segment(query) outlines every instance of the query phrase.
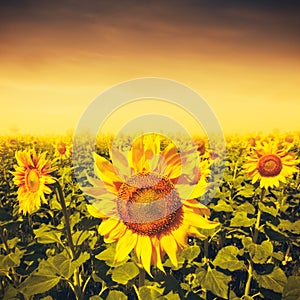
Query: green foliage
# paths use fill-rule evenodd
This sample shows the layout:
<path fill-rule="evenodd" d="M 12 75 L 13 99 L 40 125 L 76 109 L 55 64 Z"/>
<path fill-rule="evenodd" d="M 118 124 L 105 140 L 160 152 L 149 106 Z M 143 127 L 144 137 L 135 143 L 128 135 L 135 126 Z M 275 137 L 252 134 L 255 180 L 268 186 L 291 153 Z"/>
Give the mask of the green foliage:
<path fill-rule="evenodd" d="M 110 272 L 112 275 L 112 280 L 118 283 L 125 285 L 127 284 L 129 280 L 131 280 L 136 277 L 139 273 L 139 268 L 132 262 L 128 262 L 121 266 L 115 268 Z"/>
<path fill-rule="evenodd" d="M 115 263 L 116 243 L 106 244 L 99 235 L 97 230 L 101 220 L 90 216 L 86 208 L 87 201 L 73 175 L 74 169 L 71 160 L 57 162 L 58 171 L 54 174 L 62 186 L 70 222 L 71 246 L 67 231 L 67 226 L 60 201 L 54 192 L 46 196 L 47 202 L 38 210 L 28 216 L 20 215 L 18 209 L 17 188 L 13 183 L 11 172 L 15 163 L 14 153 L 16 149 L 24 149 L 33 145 L 31 141 L 20 141 L 17 145 L 7 147 L 2 140 L 3 151 L 1 156 L 0 187 L 0 298 L 5 300 L 18 299 L 74 299 L 76 294 L 78 299 L 89 299 L 93 300 L 106 299 L 164 299 L 168 300 L 191 299 L 199 299 L 218 300 L 222 299 L 247 300 L 272 299 L 297 300 L 300 296 L 300 192 L 300 177 L 298 173 L 278 188 L 268 189 L 261 200 L 261 190 L 258 184 L 251 184 L 251 179 L 245 176 L 243 169 L 245 147 L 242 141 L 236 141 L 228 146 L 225 173 L 218 190 L 208 190 L 205 196 L 211 212 L 210 219 L 221 223 L 216 229 L 199 229 L 200 233 L 208 237 L 201 240 L 189 236 L 188 245 L 177 254 L 178 266 L 173 266 L 167 255 L 163 258 L 165 274 L 155 267 L 151 268 L 152 277 L 147 274 L 143 286 L 139 287 L 139 262 L 133 252 L 121 262 Z M 53 148 L 49 141 L 41 141 L 36 147 L 53 155 Z M 97 152 L 109 159 L 107 143 L 102 142 L 96 145 Z M 80 170 L 80 180 L 87 183 L 87 174 L 91 175 L 92 171 L 87 168 Z M 90 167 L 91 157 L 85 157 L 83 148 L 81 158 L 83 163 Z M 217 158 L 211 168 L 220 169 Z M 250 279 L 249 288 L 246 292 L 246 285 Z M 94 147 L 87 138 L 87 145 Z M 299 155 L 298 145 L 294 150 Z M 260 220 L 256 219 L 260 211 Z"/>

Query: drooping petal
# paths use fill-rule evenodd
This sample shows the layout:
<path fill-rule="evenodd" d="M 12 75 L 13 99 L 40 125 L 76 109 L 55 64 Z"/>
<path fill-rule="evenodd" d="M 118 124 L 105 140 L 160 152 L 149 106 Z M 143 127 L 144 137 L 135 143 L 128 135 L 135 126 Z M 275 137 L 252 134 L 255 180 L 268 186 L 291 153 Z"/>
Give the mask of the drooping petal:
<path fill-rule="evenodd" d="M 117 262 L 123 261 L 126 257 L 132 250 L 136 245 L 137 239 L 137 234 L 132 232 L 131 230 L 127 230 L 123 236 L 118 240 L 116 247 L 116 254 L 114 260 L 115 264 Z"/>
<path fill-rule="evenodd" d="M 94 152 L 94 156 L 95 164 L 96 166 L 95 171 L 104 183 L 109 191 L 115 194 L 118 194 L 118 189 L 123 182 L 117 174 L 115 169 L 111 163 L 109 161 L 95 153 Z"/>
<path fill-rule="evenodd" d="M 98 229 L 99 234 L 104 236 L 108 234 L 110 232 L 117 226 L 120 221 L 116 219 L 110 218 L 106 219 L 104 219 L 101 223 Z"/>
<path fill-rule="evenodd" d="M 166 252 L 170 259 L 173 265 L 176 267 L 178 266 L 177 255 L 178 247 L 176 242 L 173 236 L 171 235 L 163 235 L 160 240 L 160 242 L 164 251 Z"/>

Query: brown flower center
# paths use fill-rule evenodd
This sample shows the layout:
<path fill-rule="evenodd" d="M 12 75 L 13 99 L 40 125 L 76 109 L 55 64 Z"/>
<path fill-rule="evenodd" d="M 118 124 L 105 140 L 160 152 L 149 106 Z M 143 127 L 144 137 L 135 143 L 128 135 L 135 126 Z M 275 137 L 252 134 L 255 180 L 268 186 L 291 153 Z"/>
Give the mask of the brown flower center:
<path fill-rule="evenodd" d="M 268 177 L 272 177 L 276 176 L 281 173 L 282 168 L 282 164 L 281 160 L 278 156 L 271 154 L 267 155 L 266 155 L 261 158 L 260 159 L 258 165 L 258 170 L 261 176 Z"/>
<path fill-rule="evenodd" d="M 40 177 L 38 171 L 35 169 L 31 169 L 27 174 L 25 177 L 25 179 L 26 185 L 29 191 L 34 193 L 34 192 L 38 191 L 40 184 Z"/>
<path fill-rule="evenodd" d="M 62 142 L 60 142 L 59 144 L 58 142 L 57 148 L 58 152 L 62 155 L 65 154 L 66 150 L 66 144 Z"/>
<path fill-rule="evenodd" d="M 182 224 L 183 212 L 181 206 L 181 200 L 178 193 L 174 187 L 171 181 L 164 177 L 159 177 L 158 175 L 151 173 L 143 173 L 141 174 L 135 175 L 129 179 L 127 183 L 123 183 L 119 190 L 118 199 L 118 210 L 122 220 L 127 226 L 129 228 L 138 234 L 152 236 L 177 228 Z"/>

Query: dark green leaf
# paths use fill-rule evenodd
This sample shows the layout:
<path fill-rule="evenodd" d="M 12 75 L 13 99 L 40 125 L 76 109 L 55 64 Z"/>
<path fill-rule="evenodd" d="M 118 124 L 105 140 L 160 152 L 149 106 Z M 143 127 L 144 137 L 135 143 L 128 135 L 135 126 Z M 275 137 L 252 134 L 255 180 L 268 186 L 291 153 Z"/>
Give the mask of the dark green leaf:
<path fill-rule="evenodd" d="M 231 219 L 230 226 L 233 227 L 249 227 L 253 225 L 256 221 L 254 218 L 251 218 L 251 219 L 247 217 L 247 213 L 245 212 L 237 212 L 233 218 Z"/>
<path fill-rule="evenodd" d="M 110 291 L 106 299 L 107 300 L 127 300 L 128 298 L 123 292 L 115 290 L 111 290 L 113 291 Z"/>
<path fill-rule="evenodd" d="M 61 232 L 57 230 L 54 226 L 42 224 L 39 229 L 34 230 L 35 237 L 39 243 L 43 244 L 56 243 L 54 242 L 61 244 Z"/>
<path fill-rule="evenodd" d="M 240 195 L 246 198 L 249 198 L 253 196 L 255 191 L 255 189 L 253 185 L 248 185 L 240 189 L 239 190 L 236 195 Z"/>
<path fill-rule="evenodd" d="M 153 286 L 144 286 L 139 289 L 140 299 L 155 300 L 161 298 L 161 297 L 163 293 L 163 289 L 160 289 Z"/>
<path fill-rule="evenodd" d="M 53 287 L 57 285 L 60 280 L 60 277 L 54 275 L 48 274 L 50 275 L 39 275 L 38 273 L 34 273 L 29 277 L 20 285 L 19 290 L 22 293 L 28 296 L 30 296 L 38 294 L 43 293 L 49 290 Z"/>
<path fill-rule="evenodd" d="M 246 202 L 240 205 L 236 208 L 236 211 L 241 212 L 246 212 L 248 214 L 255 214 L 255 207 L 251 204 L 248 202 Z"/>
<path fill-rule="evenodd" d="M 138 275 L 139 271 L 139 269 L 133 262 L 129 262 L 121 266 L 114 268 L 111 272 L 112 276 L 112 280 L 113 280 L 116 282 L 124 285 L 128 283 L 128 281 L 134 278 Z"/>
<path fill-rule="evenodd" d="M 284 287 L 283 294 L 283 300 L 298 300 L 300 296 L 300 277 L 298 276 L 292 276 L 288 277 L 286 286 Z"/>
<path fill-rule="evenodd" d="M 237 255 L 239 254 L 239 250 L 237 247 L 233 246 L 228 246 L 223 248 L 222 248 L 218 253 L 214 261 L 213 262 L 214 265 L 219 267 L 223 269 L 227 269 L 231 271 L 235 271 L 243 268 L 244 264 L 243 261 L 241 261 L 237 259 Z"/>
<path fill-rule="evenodd" d="M 197 258 L 200 253 L 200 247 L 196 245 L 191 246 L 187 247 L 182 250 L 181 255 L 184 259 L 190 262 Z"/>
<path fill-rule="evenodd" d="M 261 211 L 269 214 L 275 217 L 277 216 L 278 212 L 278 210 L 273 202 L 259 202 L 258 204 L 259 208 Z"/>
<path fill-rule="evenodd" d="M 219 200 L 217 204 L 218 205 L 212 206 L 211 207 L 212 209 L 217 212 L 233 212 L 233 210 L 232 206 L 228 204 L 223 200 Z"/>
<path fill-rule="evenodd" d="M 298 220 L 295 222 L 291 222 L 288 220 L 281 220 L 279 226 L 278 224 L 278 228 L 284 230 L 284 231 L 288 231 L 295 234 L 300 234 L 300 220 Z"/>
<path fill-rule="evenodd" d="M 275 267 L 273 271 L 269 274 L 260 275 L 255 272 L 254 273 L 254 277 L 258 283 L 260 287 L 271 290 L 278 293 L 282 293 L 285 285 L 286 285 L 287 281 L 287 279 L 285 273 L 279 267 Z"/>
<path fill-rule="evenodd" d="M 272 255 L 273 251 L 273 246 L 271 242 L 269 241 L 263 241 L 261 245 L 253 243 L 252 244 L 248 246 L 249 252 L 251 256 L 253 262 L 257 264 L 261 264 L 265 263 L 268 258 Z"/>
<path fill-rule="evenodd" d="M 215 269 L 211 269 L 209 266 L 206 275 L 201 283 L 201 287 L 205 288 L 215 294 L 215 295 L 227 299 L 228 287 L 229 289 L 228 284 L 231 279 L 231 277 L 224 274 L 220 272 Z"/>

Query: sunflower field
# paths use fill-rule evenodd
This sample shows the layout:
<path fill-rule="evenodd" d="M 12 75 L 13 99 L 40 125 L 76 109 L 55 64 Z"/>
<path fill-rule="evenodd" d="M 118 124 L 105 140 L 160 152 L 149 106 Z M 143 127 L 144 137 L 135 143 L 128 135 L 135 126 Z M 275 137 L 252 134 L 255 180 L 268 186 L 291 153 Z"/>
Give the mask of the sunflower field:
<path fill-rule="evenodd" d="M 273 299 L 300 300 L 300 169 L 299 133 L 267 135 L 231 136 L 226 137 L 226 152 L 224 161 L 216 149 L 212 151 L 207 140 L 200 137 L 194 139 L 193 149 L 188 147 L 184 137 L 176 137 L 176 143 L 159 135 L 143 136 L 133 141 L 132 137 L 124 137 L 117 141 L 117 147 L 112 146 L 113 136 L 102 136 L 95 143 L 87 136 L 81 144 L 82 149 L 77 150 L 80 168 L 72 155 L 72 136 L 50 137 L 23 136 L 13 137 L 1 137 L 0 142 L 1 163 L 0 180 L 0 299 L 40 299 L 115 300 L 136 299 L 140 300 L 163 299 L 169 300 L 190 299 Z"/>

